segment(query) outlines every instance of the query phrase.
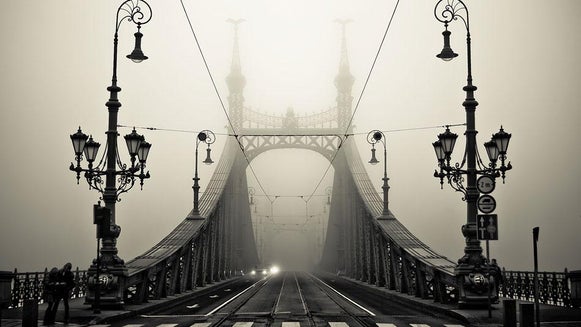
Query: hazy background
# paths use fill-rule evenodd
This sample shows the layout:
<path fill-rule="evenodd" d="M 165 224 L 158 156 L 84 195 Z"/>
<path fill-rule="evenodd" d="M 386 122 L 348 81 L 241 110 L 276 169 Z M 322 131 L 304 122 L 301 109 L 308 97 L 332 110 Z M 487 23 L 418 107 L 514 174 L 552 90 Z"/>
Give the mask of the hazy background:
<path fill-rule="evenodd" d="M 95 228 L 92 222 L 92 206 L 99 196 L 67 169 L 74 156 L 69 137 L 79 126 L 103 145 L 107 123 L 107 88 L 110 84 L 115 13 L 121 1 L 62 1 L 0 0 L 0 73 L 1 125 L 0 270 L 34 271 L 70 262 L 85 270 L 95 255 Z M 474 84 L 478 87 L 476 121 L 480 151 L 484 153 L 482 145 L 502 125 L 512 136 L 508 154 L 514 168 L 494 193 L 498 206 L 500 241 L 491 242 L 491 255 L 509 269 L 532 270 L 532 227 L 540 226 L 540 269 L 547 270 L 580 269 L 581 227 L 581 116 L 577 97 L 580 93 L 581 3 L 577 1 L 468 1 L 471 23 Z M 347 31 L 351 70 L 356 79 L 352 94 L 357 100 L 396 1 L 306 0 L 282 1 L 184 1 L 224 102 L 228 94 L 225 79 L 230 67 L 233 33 L 227 18 L 245 18 L 240 28 L 241 61 L 247 81 L 245 92 L 246 106 L 266 112 L 283 114 L 290 105 L 299 114 L 319 112 L 335 105 L 336 90 L 333 84 L 339 61 L 340 31 L 335 18 L 352 18 Z M 355 133 L 366 133 L 372 129 L 393 130 L 465 123 L 463 102 L 466 73 L 465 28 L 459 21 L 451 25 L 453 48 L 460 56 L 448 63 L 434 57 L 442 49 L 442 26 L 433 16 L 434 1 L 401 1 L 378 61 L 355 118 Z M 143 50 L 150 59 L 138 65 L 124 58 L 133 48 L 134 25 L 126 22 L 121 25 L 119 47 L 120 124 L 192 131 L 207 129 L 224 134 L 227 122 L 204 67 L 179 0 L 150 0 L 154 17 L 143 29 Z M 459 227 L 467 221 L 461 196 L 431 176 L 437 165 L 431 144 L 442 128 L 388 133 L 388 172 L 390 179 L 390 208 L 411 231 L 431 247 L 455 261 L 463 254 L 464 242 Z M 194 133 L 140 130 L 153 145 L 148 162 L 152 177 L 139 192 L 138 187 L 121 197 L 116 221 L 123 229 L 118 244 L 121 257 L 128 260 L 144 252 L 170 232 L 192 208 Z M 300 195 L 323 194 L 332 181 L 332 169 L 315 191 L 329 164 L 320 155 L 304 151 L 271 151 L 252 162 L 259 180 L 270 195 L 290 195 L 272 203 L 258 195 L 255 219 L 268 214 L 278 223 L 301 225 L 310 214 L 324 222 L 324 197 L 318 196 L 309 201 L 307 213 Z M 301 265 L 311 247 L 305 232 L 278 231 L 275 243 L 265 244 L 275 255 L 285 255 L 289 264 Z M 381 165 L 366 167 L 380 193 L 382 170 Z M 215 167 L 202 165 L 200 169 L 202 192 Z M 369 147 L 363 136 L 355 136 L 364 161 L 369 160 Z M 220 156 L 226 136 L 220 135 L 213 148 L 214 160 Z M 459 162 L 465 139 L 459 138 L 454 159 Z M 125 146 L 121 145 L 123 160 L 127 161 Z M 461 137 L 465 127 L 454 128 Z M 255 178 L 249 175 L 249 183 L 256 186 Z M 121 136 L 131 131 L 121 128 Z"/>

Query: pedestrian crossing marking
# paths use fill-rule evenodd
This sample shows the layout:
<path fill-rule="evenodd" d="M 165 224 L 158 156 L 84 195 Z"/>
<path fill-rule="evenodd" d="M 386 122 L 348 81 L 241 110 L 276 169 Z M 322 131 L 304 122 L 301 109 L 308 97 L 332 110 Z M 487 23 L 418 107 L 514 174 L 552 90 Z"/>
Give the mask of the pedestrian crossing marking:
<path fill-rule="evenodd" d="M 235 322 L 232 327 L 252 327 L 254 322 L 250 321 L 243 321 L 239 322 Z M 300 322 L 294 321 L 286 321 L 282 323 L 282 327 L 301 327 Z M 328 322 L 330 327 L 351 327 L 345 322 Z M 212 324 L 208 322 L 201 322 L 199 323 L 195 323 L 189 327 L 208 327 Z M 397 325 L 392 323 L 391 323 L 376 323 L 377 327 L 401 327 Z M 410 327 L 432 327 L 428 324 L 409 324 Z M 174 327 L 178 326 L 178 324 L 160 324 L 155 327 Z M 143 324 L 127 324 L 122 327 L 141 327 L 146 326 Z M 458 324 L 444 324 L 443 327 L 464 327 L 464 325 Z M 96 325 L 91 325 L 91 327 L 110 327 L 110 324 L 98 324 Z"/>
<path fill-rule="evenodd" d="M 211 325 L 211 323 L 205 322 L 201 323 L 195 323 L 192 325 L 190 326 L 193 327 L 207 327 Z"/>
<path fill-rule="evenodd" d="M 248 321 L 246 322 L 237 322 L 232 326 L 235 327 L 250 327 L 254 324 L 253 323 L 252 321 L 248 322 Z"/>
<path fill-rule="evenodd" d="M 300 322 L 282 322 L 282 327 L 300 327 Z"/>

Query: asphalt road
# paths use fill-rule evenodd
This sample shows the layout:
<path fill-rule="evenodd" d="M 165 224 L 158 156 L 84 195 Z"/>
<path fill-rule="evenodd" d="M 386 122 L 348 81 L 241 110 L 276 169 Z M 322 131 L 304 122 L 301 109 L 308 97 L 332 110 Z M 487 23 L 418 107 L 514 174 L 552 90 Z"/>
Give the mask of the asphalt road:
<path fill-rule="evenodd" d="M 391 302 L 375 295 L 366 289 L 341 278 L 330 276 L 318 276 L 304 272 L 281 272 L 275 275 L 259 278 L 244 276 L 224 285 L 214 288 L 208 293 L 199 295 L 186 302 L 165 310 L 117 322 L 107 326 L 118 327 L 158 326 L 167 327 L 212 327 L 216 326 L 253 327 L 269 326 L 280 327 L 354 327 L 367 326 L 390 327 L 409 326 L 416 327 L 457 327 L 463 325 L 448 317 L 440 317 L 420 312 L 412 307 Z"/>

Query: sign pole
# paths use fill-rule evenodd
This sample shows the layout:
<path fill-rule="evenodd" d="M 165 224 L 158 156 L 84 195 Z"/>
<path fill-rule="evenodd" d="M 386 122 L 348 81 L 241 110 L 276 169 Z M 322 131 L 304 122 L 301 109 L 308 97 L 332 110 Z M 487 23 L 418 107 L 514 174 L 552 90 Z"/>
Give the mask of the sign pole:
<path fill-rule="evenodd" d="M 489 241 L 487 238 L 486 243 L 486 254 L 488 266 L 487 276 L 488 282 L 488 290 L 487 294 L 488 300 L 488 318 L 492 318 L 491 305 L 491 292 L 490 273 L 490 265 L 489 246 Z"/>
<path fill-rule="evenodd" d="M 534 262 L 534 286 L 535 308 L 535 313 L 536 327 L 540 327 L 540 322 L 539 299 L 539 291 L 538 268 L 538 260 L 537 245 L 539 234 L 539 227 L 535 227 L 533 230 L 533 240 Z"/>

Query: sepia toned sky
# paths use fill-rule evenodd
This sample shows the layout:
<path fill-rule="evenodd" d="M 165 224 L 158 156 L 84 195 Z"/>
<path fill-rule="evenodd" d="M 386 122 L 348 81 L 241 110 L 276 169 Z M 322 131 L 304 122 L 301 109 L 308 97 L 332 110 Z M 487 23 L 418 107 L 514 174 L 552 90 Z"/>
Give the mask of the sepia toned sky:
<path fill-rule="evenodd" d="M 121 1 L 67 1 L 0 0 L 0 24 L 0 150 L 0 270 L 38 271 L 68 262 L 86 270 L 97 250 L 91 208 L 100 196 L 67 169 L 74 158 L 69 136 L 79 128 L 105 144 L 107 87 L 111 82 L 115 13 Z M 581 91 L 579 53 L 581 49 L 581 3 L 574 0 L 465 1 L 470 11 L 473 75 L 477 98 L 476 125 L 481 154 L 485 153 L 482 145 L 502 125 L 512 136 L 507 156 L 514 167 L 492 195 L 496 198 L 500 240 L 490 243 L 491 256 L 509 270 L 532 270 L 532 227 L 540 226 L 539 263 L 542 270 L 556 271 L 581 269 L 581 170 L 581 112 L 577 98 Z M 441 51 L 443 26 L 433 16 L 435 1 L 401 1 L 354 117 L 354 132 L 364 134 L 376 128 L 387 132 L 390 209 L 407 228 L 435 250 L 455 261 L 463 254 L 464 240 L 459 228 L 466 222 L 466 207 L 461 195 L 431 176 L 437 164 L 431 144 L 444 129 L 436 126 L 465 123 L 463 86 L 466 82 L 466 30 L 460 20 L 450 24 L 451 45 L 459 57 L 446 63 L 434 56 Z M 228 91 L 225 82 L 232 56 L 233 30 L 227 19 L 245 19 L 239 28 L 240 53 L 243 73 L 246 77 L 245 105 L 259 111 L 283 115 L 289 106 L 301 115 L 323 111 L 335 105 L 336 90 L 333 83 L 338 68 L 341 34 L 336 18 L 352 19 L 347 29 L 349 59 L 355 82 L 353 87 L 354 105 L 359 98 L 396 2 L 392 0 L 197 1 L 183 0 L 222 100 L 226 102 Z M 212 152 L 215 161 L 221 155 L 228 123 L 203 62 L 179 0 L 150 0 L 154 18 L 142 28 L 142 49 L 149 59 L 136 65 L 124 57 L 132 51 L 134 25 L 124 21 L 119 32 L 118 84 L 121 88 L 119 124 L 129 126 L 155 127 L 161 130 L 138 130 L 153 144 L 147 165 L 152 177 L 140 192 L 138 187 L 125 194 L 117 206 L 117 223 L 123 228 L 118 242 L 119 254 L 125 261 L 143 253 L 170 232 L 191 211 L 195 131 L 211 128 L 218 136 Z M 248 173 L 248 182 L 258 190 L 258 181 L 270 195 L 286 195 L 272 203 L 258 194 L 255 217 L 270 216 L 279 226 L 278 234 L 264 238 L 272 262 L 282 257 L 299 267 L 312 250 L 306 233 L 291 230 L 312 215 L 325 222 L 325 189 L 332 184 L 332 172 L 324 158 L 313 152 L 290 150 L 266 152 L 251 163 L 257 176 Z M 373 182 L 381 193 L 382 165 L 366 167 Z M 464 144 L 462 125 L 453 129 L 459 136 L 453 161 L 461 161 Z M 370 151 L 364 135 L 354 135 L 364 162 L 369 160 Z M 200 167 L 202 193 L 216 165 Z M 128 161 L 124 145 L 120 147 L 124 162 Z M 316 194 L 307 204 L 301 196 Z M 130 128 L 120 128 L 121 136 L 130 133 Z"/>

